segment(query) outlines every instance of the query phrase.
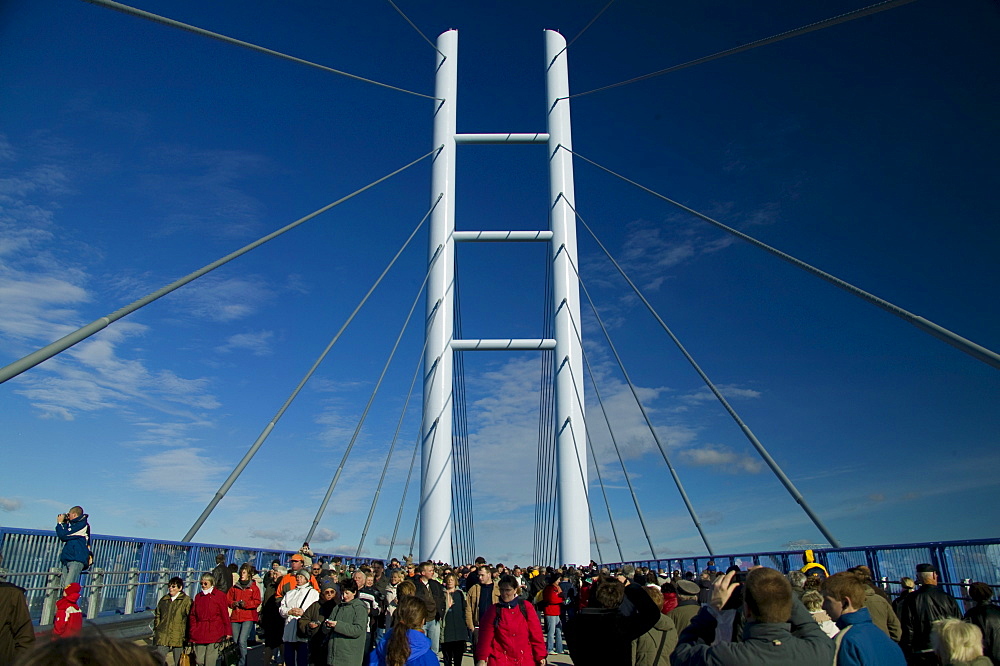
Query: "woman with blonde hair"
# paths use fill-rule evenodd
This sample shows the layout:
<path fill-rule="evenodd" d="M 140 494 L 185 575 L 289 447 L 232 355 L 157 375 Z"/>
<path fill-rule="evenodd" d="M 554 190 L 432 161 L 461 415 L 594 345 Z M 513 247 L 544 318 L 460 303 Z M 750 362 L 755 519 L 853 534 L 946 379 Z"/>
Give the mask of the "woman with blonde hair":
<path fill-rule="evenodd" d="M 983 639 L 981 630 L 975 625 L 953 618 L 935 621 L 932 626 L 931 643 L 934 652 L 945 666 L 991 666 L 992 661 L 983 655 Z"/>
<path fill-rule="evenodd" d="M 222 641 L 232 637 L 232 629 L 226 595 L 215 587 L 216 580 L 212 574 L 206 573 L 200 577 L 201 591 L 194 596 L 188 618 L 189 624 L 188 640 L 193 644 L 196 658 L 198 664 L 214 664 L 218 658 Z"/>
<path fill-rule="evenodd" d="M 415 596 L 399 596 L 397 602 L 397 607 L 393 615 L 393 626 L 385 635 L 371 654 L 368 664 L 372 666 L 438 666 L 439 662 L 437 656 L 431 649 L 431 641 L 422 631 L 429 615 L 427 606 L 423 600 Z"/>

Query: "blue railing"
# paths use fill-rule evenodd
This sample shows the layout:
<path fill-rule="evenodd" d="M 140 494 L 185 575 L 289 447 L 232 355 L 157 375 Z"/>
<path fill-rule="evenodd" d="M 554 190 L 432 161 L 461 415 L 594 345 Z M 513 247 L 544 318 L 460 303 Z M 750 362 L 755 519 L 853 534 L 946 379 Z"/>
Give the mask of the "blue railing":
<path fill-rule="evenodd" d="M 901 589 L 899 582 L 901 577 L 915 578 L 915 567 L 921 563 L 933 563 L 940 570 L 939 581 L 949 592 L 961 600 L 965 595 L 962 582 L 971 580 L 987 583 L 995 588 L 1000 587 L 1000 538 L 838 548 L 818 548 L 813 550 L 816 561 L 824 565 L 831 574 L 856 566 L 866 565 L 871 569 L 876 580 L 881 581 L 891 595 L 897 595 Z M 735 564 L 744 569 L 756 565 L 762 565 L 786 572 L 802 568 L 805 563 L 803 550 L 739 554 L 612 563 L 606 565 L 612 568 L 627 564 L 664 570 L 699 573 L 713 560 L 720 572 Z"/>
<path fill-rule="evenodd" d="M 279 559 L 284 563 L 296 551 L 198 543 L 190 543 L 93 534 L 91 545 L 95 560 L 90 570 L 81 577 L 82 593 L 81 606 L 90 618 L 115 613 L 130 614 L 152 608 L 166 590 L 166 581 L 174 575 L 185 580 L 190 594 L 195 594 L 199 574 L 215 568 L 217 554 L 225 554 L 227 562 L 250 563 L 260 570 L 268 569 L 272 560 Z M 52 571 L 60 567 L 59 558 L 63 545 L 52 531 L 13 528 L 0 526 L 0 552 L 3 556 L 1 573 L 8 581 L 25 588 L 30 612 L 36 624 L 51 622 L 55 599 L 59 596 L 60 578 Z M 347 566 L 362 560 L 351 556 L 339 555 Z M 337 554 L 317 552 L 315 556 L 331 558 Z"/>
<path fill-rule="evenodd" d="M 96 562 L 81 580 L 88 618 L 113 613 L 129 614 L 151 608 L 165 591 L 168 577 L 179 576 L 186 581 L 189 593 L 194 594 L 199 574 L 214 568 L 216 555 L 225 553 L 227 562 L 250 563 L 260 570 L 267 569 L 274 558 L 284 562 L 296 551 L 97 535 L 91 541 Z M 867 565 L 892 595 L 898 594 L 900 577 L 914 577 L 917 564 L 927 562 L 938 565 L 942 585 L 960 600 L 964 597 L 963 581 L 980 581 L 1000 588 L 1000 538 L 971 540 L 839 548 L 814 549 L 815 558 L 832 573 L 859 565 Z M 51 531 L 0 527 L 0 552 L 4 556 L 2 573 L 9 581 L 27 589 L 29 607 L 36 622 L 51 617 L 49 608 L 58 594 L 59 578 L 51 571 L 58 566 L 62 544 Z M 744 569 L 754 565 L 768 566 L 786 573 L 804 566 L 804 551 L 798 550 L 603 563 L 613 569 L 628 563 L 660 570 L 698 573 L 707 567 L 710 560 L 722 571 L 734 563 Z M 340 555 L 346 566 L 369 559 Z M 335 554 L 316 552 L 316 557 L 332 558 Z"/>

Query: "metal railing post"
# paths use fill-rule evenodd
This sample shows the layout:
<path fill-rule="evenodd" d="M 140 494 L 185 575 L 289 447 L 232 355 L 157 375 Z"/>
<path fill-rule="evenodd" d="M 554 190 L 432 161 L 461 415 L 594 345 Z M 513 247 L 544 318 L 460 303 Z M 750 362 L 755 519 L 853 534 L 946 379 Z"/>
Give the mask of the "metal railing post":
<path fill-rule="evenodd" d="M 169 570 L 165 567 L 161 567 L 158 579 L 157 592 L 153 601 L 158 604 L 159 599 L 168 593 L 168 586 L 170 575 Z"/>
<path fill-rule="evenodd" d="M 131 614 L 134 612 L 139 588 L 139 572 L 138 568 L 134 567 L 129 569 L 127 581 L 127 590 L 125 600 L 124 614 Z"/>
<path fill-rule="evenodd" d="M 40 625 L 51 625 L 54 621 L 56 606 L 56 602 L 60 596 L 61 588 L 62 570 L 57 567 L 52 567 L 45 576 L 45 590 Z"/>
<path fill-rule="evenodd" d="M 190 567 L 187 570 L 186 581 L 187 594 L 193 598 L 197 591 L 197 585 L 199 577 L 196 573 L 194 568 Z"/>
<path fill-rule="evenodd" d="M 87 619 L 95 619 L 103 609 L 104 587 L 105 587 L 104 580 L 105 573 L 103 569 L 98 568 L 94 568 L 91 573 L 90 577 L 92 582 L 90 586 L 91 591 L 88 604 L 87 613 Z"/>

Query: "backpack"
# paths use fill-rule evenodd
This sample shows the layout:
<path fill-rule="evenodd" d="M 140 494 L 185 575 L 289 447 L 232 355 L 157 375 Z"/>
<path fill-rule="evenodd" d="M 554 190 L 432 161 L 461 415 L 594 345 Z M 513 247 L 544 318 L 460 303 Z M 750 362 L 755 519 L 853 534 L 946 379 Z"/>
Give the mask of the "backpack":
<path fill-rule="evenodd" d="M 518 597 L 517 604 L 526 622 L 528 619 L 528 611 L 526 606 L 526 602 L 522 599 Z M 498 629 L 500 620 L 500 611 L 502 607 L 500 603 L 496 603 L 496 612 L 494 620 L 494 630 Z"/>

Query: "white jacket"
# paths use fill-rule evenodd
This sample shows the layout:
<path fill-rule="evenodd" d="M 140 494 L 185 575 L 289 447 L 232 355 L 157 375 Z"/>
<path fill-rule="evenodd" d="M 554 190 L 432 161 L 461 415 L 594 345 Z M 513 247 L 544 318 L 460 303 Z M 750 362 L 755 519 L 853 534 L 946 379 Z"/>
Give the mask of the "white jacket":
<path fill-rule="evenodd" d="M 287 592 L 282 597 L 278 612 L 285 620 L 285 624 L 282 638 L 284 642 L 294 642 L 309 640 L 298 636 L 298 616 L 289 615 L 289 611 L 294 608 L 306 609 L 313 603 L 319 600 L 319 595 L 309 582 Z"/>

